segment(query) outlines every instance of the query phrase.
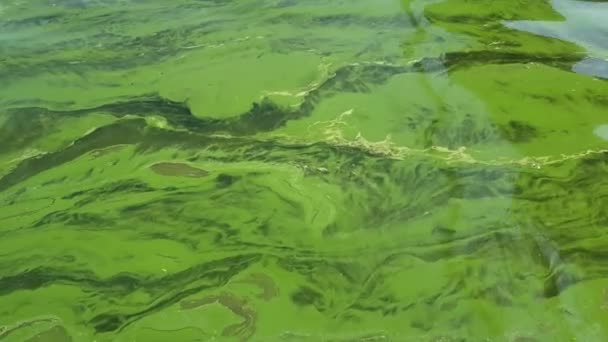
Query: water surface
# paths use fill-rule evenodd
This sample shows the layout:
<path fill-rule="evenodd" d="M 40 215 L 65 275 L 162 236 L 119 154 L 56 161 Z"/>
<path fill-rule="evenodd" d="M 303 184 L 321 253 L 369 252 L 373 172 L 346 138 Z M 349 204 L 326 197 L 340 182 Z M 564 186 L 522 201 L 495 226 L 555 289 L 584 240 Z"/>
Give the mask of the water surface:
<path fill-rule="evenodd" d="M 6 1 L 0 3 L 0 284 L 0 341 L 603 341 L 608 339 L 608 66 L 608 2 L 572 0 L 442 0 L 324 0 L 55 0 Z"/>

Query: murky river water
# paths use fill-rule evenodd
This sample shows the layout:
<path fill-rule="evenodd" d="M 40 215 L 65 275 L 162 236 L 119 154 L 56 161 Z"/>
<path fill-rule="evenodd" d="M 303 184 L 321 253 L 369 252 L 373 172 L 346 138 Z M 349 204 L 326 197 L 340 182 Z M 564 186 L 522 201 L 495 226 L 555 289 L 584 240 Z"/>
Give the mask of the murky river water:
<path fill-rule="evenodd" d="M 98 341 L 607 341 L 608 333 L 608 2 L 600 0 L 298 0 L 1 0 L 0 5 L 0 341 Z"/>

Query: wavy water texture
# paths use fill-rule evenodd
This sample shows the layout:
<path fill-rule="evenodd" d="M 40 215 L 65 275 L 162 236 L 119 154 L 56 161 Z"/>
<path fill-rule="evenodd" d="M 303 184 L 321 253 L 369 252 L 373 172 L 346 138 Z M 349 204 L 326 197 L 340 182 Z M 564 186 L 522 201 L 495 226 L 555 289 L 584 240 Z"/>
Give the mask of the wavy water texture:
<path fill-rule="evenodd" d="M 602 341 L 608 338 L 608 193 L 608 91 L 602 35 L 605 1 L 555 0 L 458 0 L 302 1 L 280 0 L 151 0 L 7 1 L 0 5 L 0 113 L 0 341 L 526 341 Z M 593 20 L 580 19 L 592 10 Z"/>

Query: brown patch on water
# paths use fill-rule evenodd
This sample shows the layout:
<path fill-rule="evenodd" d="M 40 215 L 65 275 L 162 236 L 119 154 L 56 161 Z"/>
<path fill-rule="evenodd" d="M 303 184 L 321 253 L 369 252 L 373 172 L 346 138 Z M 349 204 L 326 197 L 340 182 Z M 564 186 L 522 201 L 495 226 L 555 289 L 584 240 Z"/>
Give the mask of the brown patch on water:
<path fill-rule="evenodd" d="M 266 301 L 268 301 L 280 294 L 280 290 L 272 278 L 265 274 L 261 273 L 251 273 L 247 278 L 240 280 L 234 281 L 237 283 L 245 283 L 252 284 L 260 288 L 262 292 L 258 297 Z"/>
<path fill-rule="evenodd" d="M 189 177 L 196 178 L 204 177 L 210 174 L 208 171 L 194 167 L 184 163 L 168 162 L 160 162 L 149 167 L 154 172 L 160 175 L 167 176 Z"/>
<path fill-rule="evenodd" d="M 115 146 L 110 146 L 105 148 L 99 149 L 94 150 L 90 152 L 90 155 L 95 159 L 112 153 L 117 152 L 125 148 L 128 145 L 113 145 Z"/>
<path fill-rule="evenodd" d="M 241 323 L 232 324 L 225 327 L 222 332 L 223 336 L 239 337 L 241 341 L 246 341 L 254 335 L 255 331 L 255 326 L 257 319 L 257 314 L 253 308 L 249 307 L 246 300 L 235 296 L 229 293 L 225 293 L 215 296 L 211 296 L 200 299 L 185 300 L 179 303 L 182 310 L 190 310 L 212 304 L 217 303 L 231 311 L 234 314 L 244 319 Z"/>

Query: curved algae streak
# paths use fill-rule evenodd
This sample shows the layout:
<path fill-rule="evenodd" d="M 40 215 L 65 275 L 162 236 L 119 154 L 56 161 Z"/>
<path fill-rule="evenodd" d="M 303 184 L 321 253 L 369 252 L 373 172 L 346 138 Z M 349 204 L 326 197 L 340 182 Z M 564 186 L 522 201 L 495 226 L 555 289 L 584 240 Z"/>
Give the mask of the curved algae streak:
<path fill-rule="evenodd" d="M 259 259 L 257 255 L 239 255 L 234 257 L 208 261 L 188 268 L 178 273 L 155 279 L 151 279 L 133 274 L 119 274 L 109 279 L 98 279 L 90 271 L 80 272 L 78 276 L 69 272 L 51 268 L 40 268 L 23 273 L 17 276 L 4 277 L 0 279 L 3 296 L 16 291 L 20 291 L 24 289 L 35 290 L 54 284 L 70 284 L 88 289 L 95 292 L 98 300 L 104 301 L 128 295 L 135 291 L 145 291 L 155 298 L 147 307 L 143 307 L 136 311 L 122 312 L 115 310 L 99 313 L 87 322 L 80 322 L 91 326 L 99 333 L 121 330 L 145 316 L 163 309 L 174 304 L 187 297 L 206 289 L 215 289 L 225 284 L 234 276 Z M 21 323 L 19 327 L 39 322 L 37 320 Z M 168 284 L 176 285 L 175 290 L 167 291 Z M 16 329 L 11 328 L 3 333 L 7 334 Z"/>
<path fill-rule="evenodd" d="M 106 113 L 119 118 L 130 116 L 148 117 L 155 115 L 161 116 L 173 127 L 200 133 L 225 133 L 233 135 L 249 135 L 261 132 L 269 132 L 283 126 L 289 121 L 309 116 L 321 99 L 326 99 L 339 92 L 368 92 L 368 85 L 385 83 L 393 76 L 408 73 L 430 73 L 461 69 L 479 65 L 540 63 L 570 71 L 573 66 L 582 59 L 579 53 L 567 53 L 548 55 L 530 54 L 522 52 L 496 51 L 489 50 L 485 51 L 448 52 L 438 57 L 427 57 L 410 62 L 406 65 L 397 65 L 382 63 L 359 63 L 349 64 L 338 68 L 323 81 L 305 92 L 302 102 L 296 109 L 281 107 L 266 98 L 258 103 L 254 103 L 248 112 L 226 119 L 215 119 L 195 116 L 186 104 L 165 99 L 154 94 L 150 94 L 85 109 L 57 110 L 40 107 L 13 107 L 5 110 L 10 120 L 17 122 L 10 125 L 2 125 L 1 129 L 4 145 L 9 147 L 18 144 L 23 145 L 28 141 L 23 138 L 36 133 L 41 134 L 43 127 L 38 122 L 52 122 L 52 118 L 85 116 L 94 113 Z M 27 128 L 19 124 L 25 115 L 29 118 Z M 15 139 L 16 135 L 21 135 L 20 139 Z M 36 124 L 32 131 L 31 123 Z"/>
<path fill-rule="evenodd" d="M 71 161 L 85 154 L 119 145 L 138 145 L 138 151 L 157 150 L 173 145 L 182 145 L 185 149 L 198 148 L 203 148 L 211 146 L 229 151 L 258 150 L 264 155 L 278 149 L 295 150 L 312 148 L 316 146 L 332 150 L 341 149 L 346 152 L 350 149 L 354 151 L 360 148 L 362 153 L 383 154 L 392 158 L 401 159 L 410 155 L 436 153 L 440 156 L 444 154 L 446 160 L 465 160 L 469 162 L 475 161 L 461 150 L 451 150 L 439 147 L 418 150 L 405 147 L 394 146 L 390 142 L 370 143 L 362 139 L 351 141 L 346 140 L 338 136 L 332 138 L 334 146 L 322 143 L 300 143 L 294 142 L 283 144 L 279 141 L 274 142 L 243 137 L 229 137 L 195 134 L 177 131 L 171 131 L 148 126 L 144 119 L 130 119 L 119 121 L 113 124 L 96 129 L 89 134 L 77 140 L 64 150 L 26 159 L 17 165 L 12 171 L 0 178 L 0 192 L 43 171 Z M 517 164 L 537 166 L 597 153 L 602 155 L 603 151 L 587 151 L 573 156 L 525 158 L 518 161 L 480 161 L 480 163 L 489 165 L 496 164 Z"/>
<path fill-rule="evenodd" d="M 255 333 L 257 314 L 253 308 L 249 307 L 246 300 L 229 293 L 223 293 L 216 296 L 211 296 L 200 299 L 191 299 L 180 302 L 180 306 L 181 310 L 191 310 L 209 305 L 215 303 L 222 305 L 236 315 L 242 318 L 243 322 L 230 325 L 225 327 L 222 332 L 223 336 L 227 337 L 231 336 L 235 337 L 239 337 L 241 341 L 248 341 Z"/>

